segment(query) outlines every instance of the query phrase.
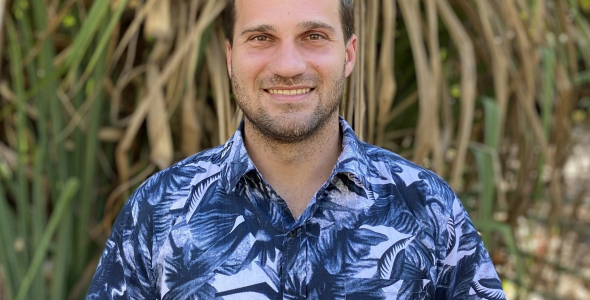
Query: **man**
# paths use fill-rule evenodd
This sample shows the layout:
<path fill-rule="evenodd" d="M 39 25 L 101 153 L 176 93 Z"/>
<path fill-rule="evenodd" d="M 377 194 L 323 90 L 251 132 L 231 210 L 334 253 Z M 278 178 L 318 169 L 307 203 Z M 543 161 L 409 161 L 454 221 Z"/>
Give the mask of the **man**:
<path fill-rule="evenodd" d="M 353 19 L 352 0 L 236 0 L 232 9 L 233 20 L 227 44 L 227 64 L 237 102 L 246 117 L 233 137 L 224 145 L 195 155 L 153 176 L 134 193 L 117 220 L 90 289 L 89 299 L 505 299 L 501 284 L 481 240 L 457 198 L 445 182 L 435 175 L 385 150 L 360 142 L 338 112 L 345 79 L 353 70 L 357 39 L 352 33 Z"/>

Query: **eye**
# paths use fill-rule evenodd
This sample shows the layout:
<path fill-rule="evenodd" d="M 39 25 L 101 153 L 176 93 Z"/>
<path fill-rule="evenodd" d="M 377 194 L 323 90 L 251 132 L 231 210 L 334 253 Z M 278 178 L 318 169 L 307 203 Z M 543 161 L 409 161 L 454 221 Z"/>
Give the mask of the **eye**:
<path fill-rule="evenodd" d="M 259 42 L 264 42 L 269 40 L 270 39 L 266 36 L 262 35 L 259 35 L 252 38 L 252 40 Z"/>
<path fill-rule="evenodd" d="M 311 34 L 307 37 L 311 40 L 320 40 L 322 38 L 321 35 L 317 34 Z"/>

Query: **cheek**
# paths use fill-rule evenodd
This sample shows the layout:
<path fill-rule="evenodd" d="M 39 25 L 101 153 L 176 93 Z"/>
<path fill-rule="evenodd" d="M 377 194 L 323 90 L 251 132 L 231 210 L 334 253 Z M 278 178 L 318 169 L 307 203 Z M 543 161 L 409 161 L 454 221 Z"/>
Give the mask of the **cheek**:
<path fill-rule="evenodd" d="M 249 58 L 236 61 L 232 66 L 235 73 L 236 79 L 238 79 L 244 84 L 251 84 L 263 73 L 264 69 L 264 63 L 254 59 Z"/>
<path fill-rule="evenodd" d="M 316 70 L 321 77 L 322 77 L 324 81 L 333 81 L 345 75 L 345 68 L 346 64 L 342 61 L 331 60 L 329 64 L 328 63 L 324 64 L 319 64 L 316 66 Z"/>
<path fill-rule="evenodd" d="M 240 64 L 251 69 L 258 69 L 262 68 L 269 63 L 273 55 L 272 51 L 265 50 L 267 51 L 253 50 L 246 50 L 236 56 L 237 60 L 238 58 Z"/>
<path fill-rule="evenodd" d="M 322 52 L 308 52 L 306 56 L 307 59 L 314 68 L 319 72 L 333 72 L 333 70 L 337 70 L 340 72 L 344 69 L 345 63 L 345 57 L 342 55 L 338 55 L 332 51 L 326 51 Z"/>

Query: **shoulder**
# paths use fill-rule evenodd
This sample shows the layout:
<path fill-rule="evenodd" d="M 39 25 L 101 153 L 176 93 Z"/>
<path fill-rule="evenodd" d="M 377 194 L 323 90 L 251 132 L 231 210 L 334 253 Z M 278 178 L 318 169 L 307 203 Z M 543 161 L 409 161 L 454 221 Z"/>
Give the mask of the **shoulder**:
<path fill-rule="evenodd" d="M 193 183 L 207 177 L 213 172 L 218 172 L 224 162 L 220 157 L 223 150 L 223 146 L 220 146 L 197 153 L 171 166 L 152 175 L 137 188 L 126 203 L 123 209 L 136 223 L 138 220 L 145 221 L 161 216 L 168 215 L 171 208 L 179 202 L 184 200 L 189 196 Z"/>
<path fill-rule="evenodd" d="M 223 145 L 218 147 L 200 152 L 180 161 L 165 169 L 154 174 L 139 186 L 136 193 L 140 194 L 141 198 L 153 205 L 157 204 L 161 200 L 164 192 L 175 193 L 190 185 L 192 181 L 201 177 L 205 177 L 212 172 L 218 172 L 221 167 L 225 162 L 221 158 L 221 153 L 223 150 Z"/>
<path fill-rule="evenodd" d="M 435 205 L 440 206 L 441 213 L 450 213 L 457 198 L 455 194 L 447 182 L 432 171 L 425 168 L 388 150 L 369 144 L 362 142 L 362 146 L 371 168 L 381 179 L 388 179 L 404 197 L 405 202 L 412 201 L 409 206 L 424 205 Z"/>
<path fill-rule="evenodd" d="M 363 144 L 368 162 L 371 166 L 375 178 L 369 180 L 376 202 L 376 206 L 390 207 L 393 212 L 389 212 L 387 216 L 392 219 L 388 221 L 401 229 L 408 228 L 420 229 L 415 234 L 421 232 L 419 240 L 429 249 L 435 250 L 437 259 L 444 259 L 449 238 L 452 234 L 448 224 L 454 224 L 455 215 L 458 213 L 457 209 L 462 210 L 459 200 L 448 184 L 440 177 L 433 172 L 422 167 L 390 151 L 368 144 Z M 411 225 L 415 223 L 418 227 Z"/>

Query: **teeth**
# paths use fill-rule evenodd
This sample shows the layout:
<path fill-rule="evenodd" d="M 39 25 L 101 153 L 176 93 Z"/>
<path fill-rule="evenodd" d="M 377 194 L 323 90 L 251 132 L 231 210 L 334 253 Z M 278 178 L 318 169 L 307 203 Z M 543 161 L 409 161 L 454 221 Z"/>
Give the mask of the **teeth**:
<path fill-rule="evenodd" d="M 281 90 L 273 89 L 269 89 L 268 92 L 272 94 L 287 95 L 295 95 L 307 93 L 311 91 L 311 88 L 307 88 L 305 89 L 287 90 Z"/>

